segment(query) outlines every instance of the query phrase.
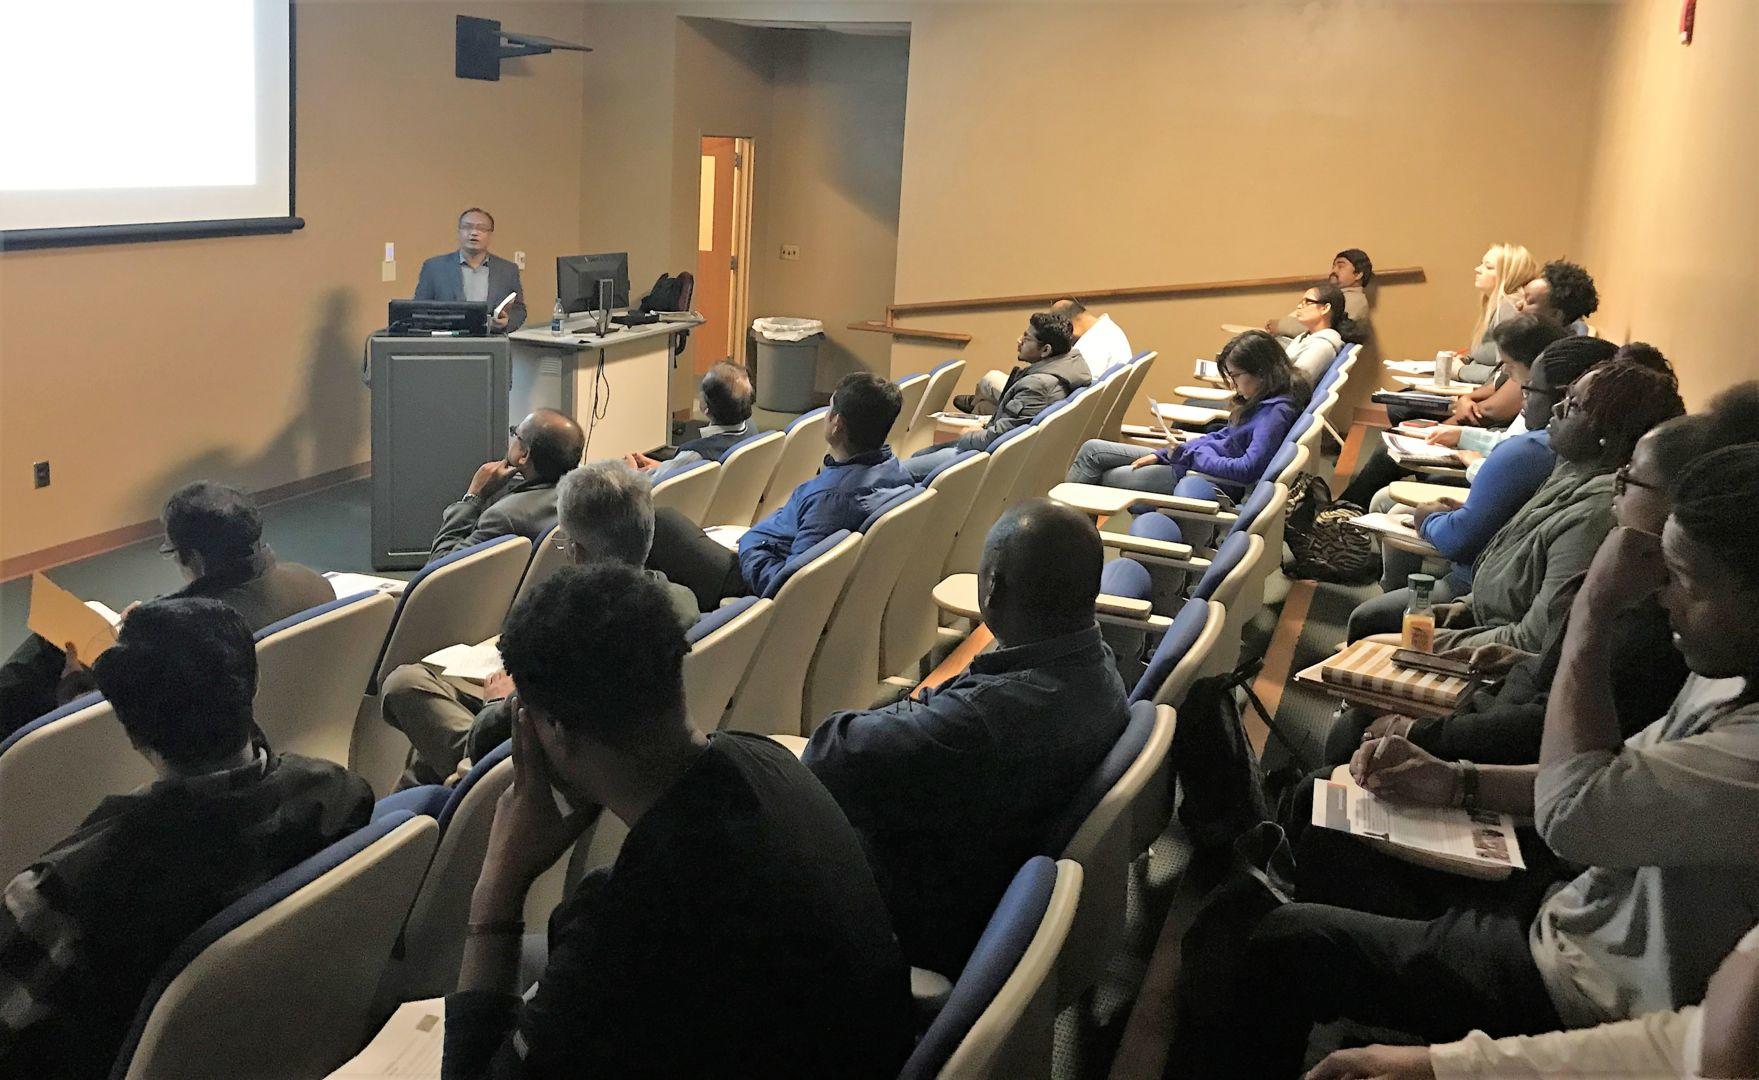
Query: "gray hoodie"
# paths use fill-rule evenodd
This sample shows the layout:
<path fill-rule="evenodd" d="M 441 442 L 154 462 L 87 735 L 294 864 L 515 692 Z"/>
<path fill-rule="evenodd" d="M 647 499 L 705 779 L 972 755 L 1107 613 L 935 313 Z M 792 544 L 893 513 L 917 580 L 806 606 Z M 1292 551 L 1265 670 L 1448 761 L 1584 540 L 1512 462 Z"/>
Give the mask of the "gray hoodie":
<path fill-rule="evenodd" d="M 1092 383 L 1092 374 L 1084 358 L 1072 350 L 1012 371 L 1000 395 L 994 414 L 986 427 L 961 436 L 956 443 L 959 450 L 984 449 L 1008 431 L 1031 422 L 1043 409 L 1067 397 L 1075 391 Z"/>

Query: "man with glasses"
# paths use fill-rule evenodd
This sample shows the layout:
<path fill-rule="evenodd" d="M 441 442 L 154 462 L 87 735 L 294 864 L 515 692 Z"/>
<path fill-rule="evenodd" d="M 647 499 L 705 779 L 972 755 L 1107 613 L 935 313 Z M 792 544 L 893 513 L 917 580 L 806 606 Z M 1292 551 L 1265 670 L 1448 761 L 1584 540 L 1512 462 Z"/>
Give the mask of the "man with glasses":
<path fill-rule="evenodd" d="M 585 444 L 584 434 L 575 420 L 553 409 L 538 409 L 510 428 L 508 448 L 505 458 L 488 462 L 478 468 L 462 498 L 447 507 L 430 553 L 430 562 L 478 543 L 507 535 L 521 535 L 535 542 L 557 522 L 555 488 L 561 478 L 580 463 Z"/>
<path fill-rule="evenodd" d="M 511 713 L 506 702 L 513 685 L 501 672 L 489 678 L 480 696 L 468 694 L 421 663 L 400 666 L 387 677 L 383 691 L 383 714 L 386 721 L 409 737 L 414 751 L 401 785 L 443 782 L 510 737 Z M 649 479 L 617 461 L 600 461 L 571 470 L 554 487 L 551 519 L 560 525 L 544 542 L 558 546 L 574 566 L 616 562 L 643 570 L 654 536 L 654 510 Z M 655 570 L 644 570 L 646 577 L 664 591 L 680 624 L 687 628 L 700 616 L 694 593 Z"/>
<path fill-rule="evenodd" d="M 488 303 L 492 313 L 510 293 L 513 300 L 491 318 L 490 329 L 496 333 L 509 333 L 523 326 L 527 313 L 518 267 L 513 262 L 491 254 L 489 250 L 495 227 L 493 216 L 479 207 L 471 207 L 458 216 L 458 250 L 429 258 L 422 264 L 414 296 L 415 300 L 460 301 Z"/>

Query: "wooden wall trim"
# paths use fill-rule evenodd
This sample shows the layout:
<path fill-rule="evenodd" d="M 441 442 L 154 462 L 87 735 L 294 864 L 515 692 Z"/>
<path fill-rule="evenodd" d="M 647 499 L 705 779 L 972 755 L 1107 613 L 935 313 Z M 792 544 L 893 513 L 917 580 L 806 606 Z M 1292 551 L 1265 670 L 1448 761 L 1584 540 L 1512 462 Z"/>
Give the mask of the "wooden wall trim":
<path fill-rule="evenodd" d="M 5 581 L 118 549 L 159 534 L 162 527 L 158 519 L 152 519 L 16 556 L 0 561 L 0 581 Z M 261 507 L 372 475 L 370 462 L 363 462 L 255 492 L 253 496 Z"/>

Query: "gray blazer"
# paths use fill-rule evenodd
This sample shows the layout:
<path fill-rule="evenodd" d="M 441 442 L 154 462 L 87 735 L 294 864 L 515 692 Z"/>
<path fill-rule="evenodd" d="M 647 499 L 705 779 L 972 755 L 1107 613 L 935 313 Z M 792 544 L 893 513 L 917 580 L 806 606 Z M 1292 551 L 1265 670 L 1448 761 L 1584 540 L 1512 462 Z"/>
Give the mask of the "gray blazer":
<path fill-rule="evenodd" d="M 413 298 L 419 300 L 464 301 L 462 278 L 459 267 L 459 253 L 455 250 L 426 260 L 422 264 Z M 518 267 L 509 260 L 490 254 L 486 258 L 489 275 L 488 300 L 491 311 L 510 291 L 518 294 L 505 311 L 508 318 L 507 332 L 518 330 L 526 320 L 527 312 Z"/>
<path fill-rule="evenodd" d="M 521 535 L 535 543 L 558 521 L 556 486 L 554 482 L 521 481 L 510 485 L 492 499 L 463 498 L 447 507 L 430 553 L 430 562 L 454 552 L 484 541 L 510 535 Z"/>

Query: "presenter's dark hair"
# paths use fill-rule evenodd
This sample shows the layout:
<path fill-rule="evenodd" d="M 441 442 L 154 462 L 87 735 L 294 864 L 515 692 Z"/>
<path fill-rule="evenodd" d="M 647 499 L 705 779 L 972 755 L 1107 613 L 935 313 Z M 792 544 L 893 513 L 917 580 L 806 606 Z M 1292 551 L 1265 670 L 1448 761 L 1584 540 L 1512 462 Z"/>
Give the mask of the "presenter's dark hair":
<path fill-rule="evenodd" d="M 1595 312 L 1598 306 L 1598 293 L 1593 279 L 1582 266 L 1565 260 L 1556 260 L 1544 265 L 1541 274 L 1549 286 L 1548 306 L 1557 314 L 1560 322 L 1566 326 Z"/>
<path fill-rule="evenodd" d="M 857 452 L 868 452 L 884 446 L 888 435 L 901 409 L 901 395 L 895 384 L 871 372 L 851 372 L 840 380 L 831 396 L 830 411 L 842 418 L 851 448 Z"/>
<path fill-rule="evenodd" d="M 180 767 L 192 768 L 220 761 L 238 752 L 252 736 L 252 703 L 257 684 L 257 660 L 251 632 L 241 615 L 226 605 L 210 598 L 168 598 L 147 602 L 133 610 L 123 624 L 116 644 L 99 656 L 93 666 L 94 679 L 133 742 Z"/>
<path fill-rule="evenodd" d="M 684 698 L 681 662 L 688 649 L 683 628 L 667 594 L 639 568 L 618 563 L 601 562 L 558 570 L 512 608 L 498 644 L 505 669 L 515 682 L 519 696 L 568 732 L 636 754 L 668 719 L 682 723 Z"/>
<path fill-rule="evenodd" d="M 1545 349 L 1560 339 L 1571 336 L 1569 331 L 1562 326 L 1528 312 L 1503 321 L 1492 330 L 1491 336 L 1497 347 L 1508 360 L 1530 366 Z"/>
<path fill-rule="evenodd" d="M 712 366 L 703 376 L 699 384 L 699 392 L 703 400 L 710 422 L 718 426 L 738 425 L 750 418 L 753 404 L 753 387 L 747 368 L 729 361 L 722 361 Z"/>
<path fill-rule="evenodd" d="M 1041 312 L 1030 315 L 1029 324 L 1034 336 L 1041 345 L 1049 345 L 1052 351 L 1051 355 L 1058 356 L 1068 352 L 1074 347 L 1075 339 L 1071 318 L 1054 312 Z"/>
<path fill-rule="evenodd" d="M 1289 395 L 1298 407 L 1304 407 L 1311 391 L 1279 342 L 1268 332 L 1257 329 L 1241 333 L 1226 343 L 1216 356 L 1216 362 L 1231 385 L 1233 376 L 1239 372 L 1255 376 L 1259 382 L 1259 389 L 1251 398 L 1235 397 L 1229 424 L 1241 422 L 1264 402 L 1279 395 Z"/>
<path fill-rule="evenodd" d="M 495 222 L 493 215 L 483 208 L 472 206 L 460 212 L 457 219 L 461 225 L 463 217 L 471 213 L 480 213 L 489 219 L 490 225 L 489 230 L 494 232 Z"/>
<path fill-rule="evenodd" d="M 1364 288 L 1372 282 L 1374 275 L 1373 264 L 1367 253 L 1360 249 L 1346 249 L 1337 253 L 1334 257 L 1334 261 L 1339 258 L 1347 260 L 1360 277 L 1360 284 Z"/>
<path fill-rule="evenodd" d="M 238 489 L 206 481 L 196 481 L 173 493 L 164 507 L 162 519 L 169 548 L 185 562 L 191 554 L 202 558 L 204 577 L 227 576 L 251 564 L 260 549 L 262 526 L 260 511 L 248 495 Z"/>
<path fill-rule="evenodd" d="M 580 464 L 585 448 L 584 434 L 578 424 L 564 414 L 553 410 L 539 410 L 521 438 L 526 444 L 535 478 L 541 482 L 553 483 Z"/>
<path fill-rule="evenodd" d="M 1674 486 L 1672 520 L 1689 538 L 1710 548 L 1734 571 L 1744 589 L 1759 589 L 1759 515 L 1752 511 L 1759 502 L 1759 442 L 1749 442 L 1720 449 L 1701 457 L 1686 469 Z"/>

